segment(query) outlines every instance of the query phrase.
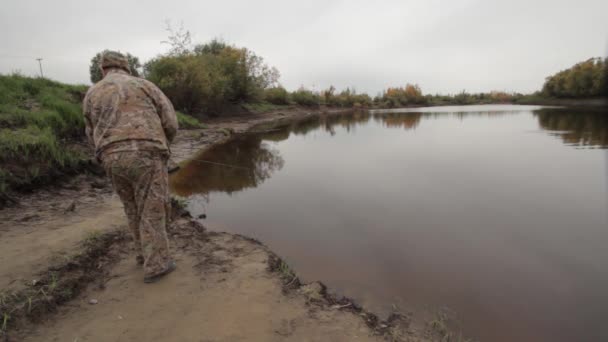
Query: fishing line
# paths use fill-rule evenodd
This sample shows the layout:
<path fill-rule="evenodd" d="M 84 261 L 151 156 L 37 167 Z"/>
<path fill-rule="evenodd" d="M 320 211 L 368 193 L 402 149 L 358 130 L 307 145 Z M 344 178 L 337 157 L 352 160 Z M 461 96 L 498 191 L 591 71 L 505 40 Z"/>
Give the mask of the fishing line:
<path fill-rule="evenodd" d="M 220 166 L 232 168 L 237 169 L 241 169 L 250 171 L 253 169 L 252 168 L 235 165 L 228 164 L 201 159 L 195 158 L 188 158 L 185 156 L 177 154 L 174 154 L 177 156 L 186 159 L 185 161 L 186 163 L 193 162 L 201 163 Z M 169 169 L 169 173 L 173 173 L 181 169 L 181 166 L 177 165 L 177 166 L 170 168 Z"/>
<path fill-rule="evenodd" d="M 222 166 L 239 169 L 252 170 L 251 168 L 240 166 L 233 165 L 215 162 L 207 161 L 209 160 L 195 159 L 189 159 L 188 162 L 197 162 L 210 164 L 215 165 Z"/>

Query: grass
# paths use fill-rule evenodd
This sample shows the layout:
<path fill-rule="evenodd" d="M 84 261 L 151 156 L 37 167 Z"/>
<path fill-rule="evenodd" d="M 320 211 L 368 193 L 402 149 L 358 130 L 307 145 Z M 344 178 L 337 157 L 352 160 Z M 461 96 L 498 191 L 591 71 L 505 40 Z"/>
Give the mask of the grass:
<path fill-rule="evenodd" d="M 282 105 L 274 104 L 267 102 L 259 102 L 255 103 L 249 103 L 243 104 L 243 107 L 249 111 L 255 113 L 262 113 L 289 108 L 289 105 Z"/>
<path fill-rule="evenodd" d="M 24 127 L 32 125 L 40 128 L 51 128 L 55 134 L 62 137 L 81 136 L 84 125 L 80 102 L 87 86 L 68 85 L 45 79 L 24 77 L 19 75 L 0 75 L 0 128 Z"/>
<path fill-rule="evenodd" d="M 84 121 L 81 108 L 81 101 L 87 86 L 68 85 L 46 79 L 25 77 L 17 74 L 12 75 L 0 75 L 0 164 L 0 206 L 3 196 L 8 192 L 25 188 L 51 180 L 78 167 L 84 161 L 84 156 L 75 150 L 68 148 L 71 142 L 82 139 L 84 134 Z"/>
<path fill-rule="evenodd" d="M 282 260 L 281 260 L 278 266 L 278 271 L 281 276 L 287 279 L 292 279 L 295 277 L 295 273 L 294 272 L 289 266 L 289 265 Z"/>
<path fill-rule="evenodd" d="M 441 342 L 473 342 L 470 339 L 463 337 L 462 332 L 456 334 L 448 325 L 448 317 L 444 314 L 439 313 L 436 318 L 429 323 L 431 330 L 438 334 Z"/>
<path fill-rule="evenodd" d="M 201 129 L 207 127 L 197 119 L 193 117 L 182 113 L 178 111 L 176 112 L 179 126 L 180 129 Z"/>

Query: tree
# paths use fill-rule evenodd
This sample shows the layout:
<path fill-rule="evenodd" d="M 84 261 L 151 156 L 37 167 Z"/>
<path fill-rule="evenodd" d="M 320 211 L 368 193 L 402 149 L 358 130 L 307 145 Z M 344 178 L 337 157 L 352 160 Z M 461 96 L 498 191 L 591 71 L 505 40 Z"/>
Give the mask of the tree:
<path fill-rule="evenodd" d="M 91 59 L 90 68 L 90 79 L 92 83 L 96 83 L 102 79 L 102 75 L 101 70 L 99 64 L 102 56 L 104 52 L 108 51 L 107 49 L 98 53 Z M 138 58 L 134 56 L 129 53 L 124 54 L 127 58 L 129 63 L 129 67 L 132 75 L 139 77 L 140 75 L 139 70 L 142 66 Z"/>
<path fill-rule="evenodd" d="M 173 29 L 169 20 L 165 22 L 166 24 L 166 29 L 169 33 L 168 40 L 166 41 L 161 41 L 161 44 L 166 44 L 172 46 L 168 54 L 171 56 L 175 56 L 184 55 L 190 53 L 191 40 L 191 36 L 190 32 L 184 28 L 183 23 L 181 23 L 179 28 L 176 30 Z"/>
<path fill-rule="evenodd" d="M 570 68 L 559 72 L 551 76 L 547 77 L 542 90 L 542 94 L 546 96 L 562 98 L 585 98 L 602 96 L 606 93 L 606 89 L 608 82 L 608 60 L 603 60 L 600 58 L 591 58 L 587 60 L 576 64 Z"/>
<path fill-rule="evenodd" d="M 240 48 L 230 45 L 218 39 L 214 39 L 208 43 L 195 46 L 192 52 L 197 56 L 209 56 L 218 60 L 230 82 L 228 100 L 232 102 L 249 101 L 256 101 L 262 98 L 264 89 L 278 86 L 278 81 L 280 77 L 280 73 L 275 67 L 271 67 L 266 64 L 263 58 L 246 48 Z"/>
<path fill-rule="evenodd" d="M 230 103 L 255 102 L 264 99 L 264 90 L 278 86 L 279 73 L 277 69 L 267 65 L 262 58 L 245 48 L 240 48 L 215 39 L 205 44 L 200 44 L 189 50 L 183 43 L 183 38 L 170 39 L 176 43 L 168 54 L 159 56 L 146 63 L 144 69 L 146 78 L 157 84 L 171 100 L 175 107 L 189 114 L 196 114 L 205 113 L 211 115 L 221 114 L 223 105 Z M 178 34 L 179 37 L 185 37 L 185 34 Z"/>

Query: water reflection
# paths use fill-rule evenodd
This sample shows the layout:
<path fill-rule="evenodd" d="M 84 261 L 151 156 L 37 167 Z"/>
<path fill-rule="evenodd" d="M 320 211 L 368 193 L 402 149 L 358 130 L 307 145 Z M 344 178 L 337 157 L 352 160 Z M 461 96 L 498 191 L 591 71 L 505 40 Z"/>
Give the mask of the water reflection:
<path fill-rule="evenodd" d="M 560 137 L 566 145 L 608 148 L 608 110 L 604 108 L 591 108 L 585 109 L 538 107 L 531 112 L 537 117 L 540 128 L 547 131 L 552 135 Z M 465 110 L 453 107 L 435 108 L 412 108 L 371 111 L 375 120 L 380 121 L 388 128 L 395 128 L 414 129 L 419 126 L 422 119 L 439 118 L 449 115 L 464 119 L 468 117 L 499 117 L 510 115 L 521 114 L 522 110 L 513 105 L 506 108 L 499 108 L 495 110 L 476 110 L 472 108 Z"/>
<path fill-rule="evenodd" d="M 175 194 L 186 197 L 195 194 L 205 194 L 216 191 L 230 194 L 237 191 L 241 191 L 247 188 L 254 188 L 270 177 L 272 173 L 283 168 L 284 160 L 277 151 L 264 142 L 261 136 L 253 135 L 245 135 L 222 145 L 215 146 L 207 151 L 194 157 L 192 161 L 180 169 L 170 180 L 172 190 Z M 265 139 L 277 141 L 286 139 L 290 135 L 277 132 L 266 134 Z"/>
<path fill-rule="evenodd" d="M 445 107 L 419 108 L 407 108 L 384 110 L 372 110 L 371 112 L 375 121 L 382 122 L 386 128 L 402 128 L 406 130 L 411 130 L 417 128 L 420 124 L 422 119 L 440 119 L 449 116 L 456 117 L 462 120 L 468 117 L 499 117 L 521 113 L 521 109 L 513 109 L 513 106 L 497 106 L 492 110 L 488 110 L 487 107 L 477 106 L 470 106 L 465 110 L 461 107 L 456 107 L 449 106 Z"/>
<path fill-rule="evenodd" d="M 374 118 L 377 120 L 382 121 L 386 127 L 391 128 L 403 128 L 406 130 L 415 129 L 419 124 L 423 115 L 422 113 L 414 113 L 393 113 L 375 114 Z"/>
<path fill-rule="evenodd" d="M 551 131 L 551 134 L 560 137 L 565 144 L 576 146 L 589 146 L 603 148 L 608 148 L 608 114 L 605 110 L 593 109 L 578 109 L 578 110 L 567 108 L 543 108 L 533 112 L 538 119 L 539 125 L 544 130 Z"/>

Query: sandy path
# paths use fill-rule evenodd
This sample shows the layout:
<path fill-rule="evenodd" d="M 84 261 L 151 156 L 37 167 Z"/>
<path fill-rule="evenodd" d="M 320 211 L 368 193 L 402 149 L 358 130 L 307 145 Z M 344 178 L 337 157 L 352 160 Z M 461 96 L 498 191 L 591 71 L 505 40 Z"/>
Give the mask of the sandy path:
<path fill-rule="evenodd" d="M 265 247 L 240 237 L 227 234 L 214 234 L 206 238 L 206 242 L 194 242 L 187 233 L 185 238 L 179 237 L 172 239 L 179 269 L 162 281 L 151 285 L 143 285 L 142 280 L 142 271 L 134 262 L 134 255 L 128 254 L 110 271 L 110 279 L 102 291 L 92 287 L 52 319 L 37 327 L 33 333 L 26 337 L 25 341 L 282 341 L 375 341 L 379 339 L 359 315 L 320 304 L 307 304 L 311 297 L 301 290 L 283 294 L 279 275 L 268 271 L 269 253 Z M 99 302 L 95 306 L 88 303 L 92 297 Z"/>
<path fill-rule="evenodd" d="M 94 177 L 80 176 L 63 185 L 69 188 L 50 188 L 26 197 L 19 206 L 8 208 L 0 211 L 0 290 L 16 290 L 25 282 L 31 282 L 55 260 L 76 250 L 80 242 L 93 232 L 111 230 L 126 224 L 121 202 L 111 194 L 111 189 L 103 182 Z M 90 185 L 95 182 L 99 183 L 95 188 Z"/>

